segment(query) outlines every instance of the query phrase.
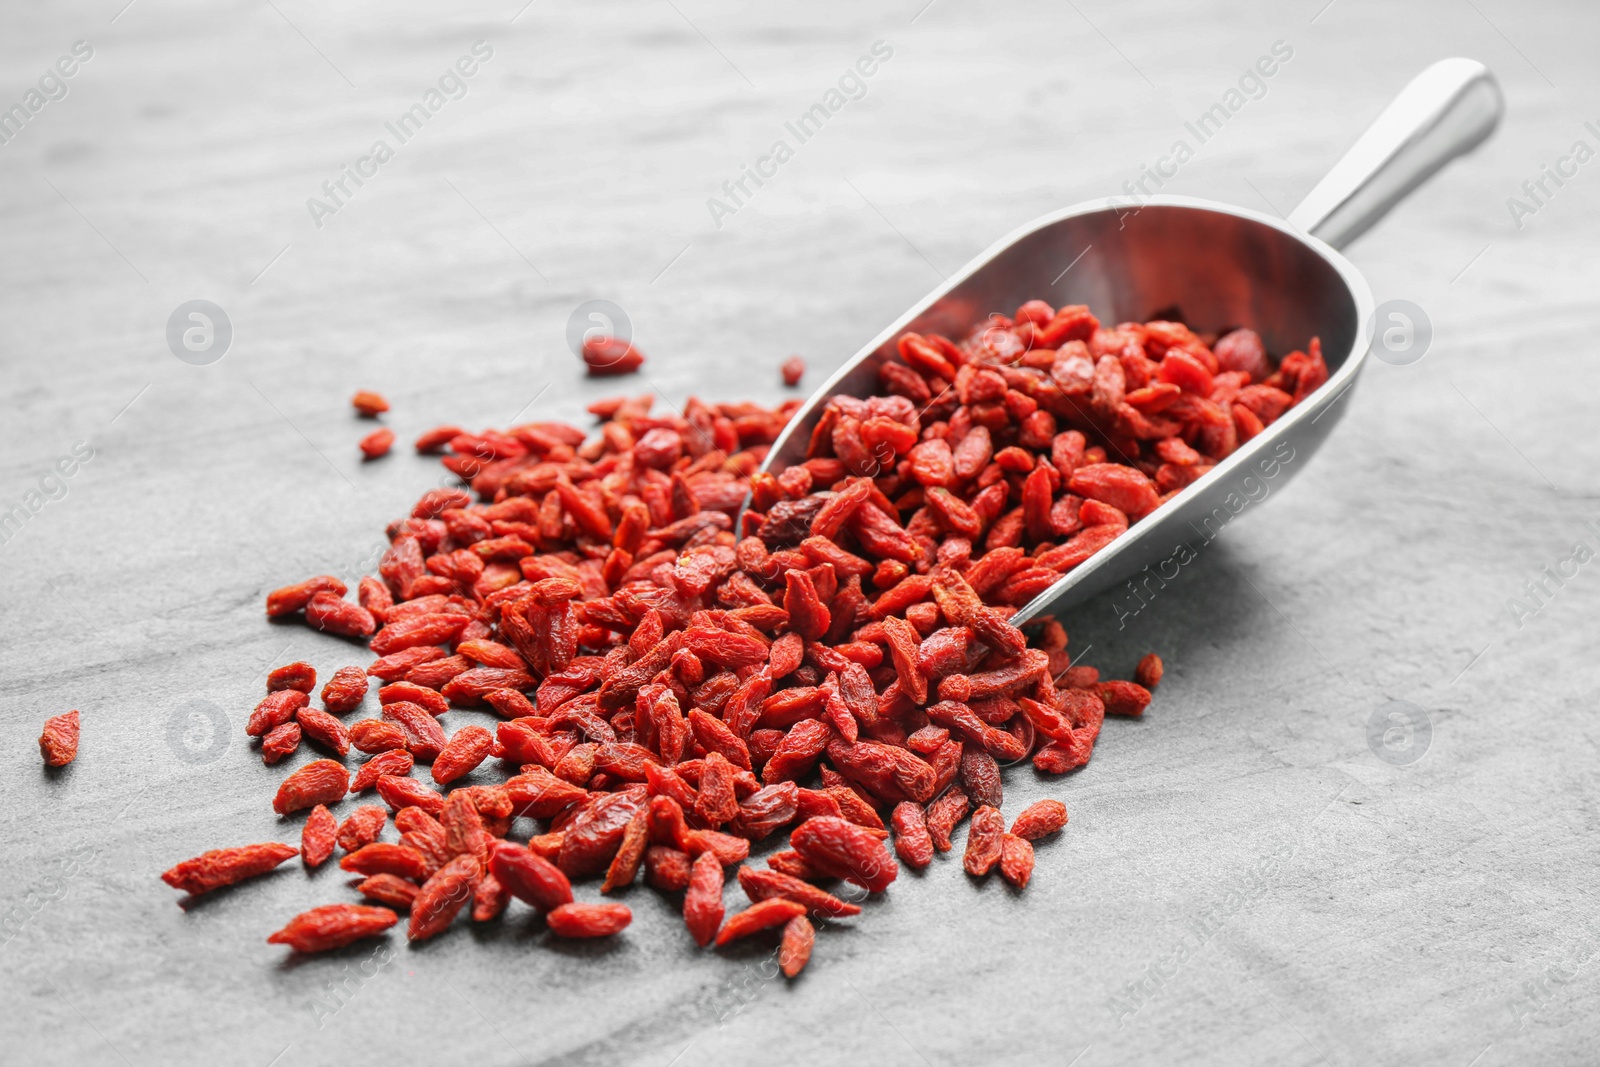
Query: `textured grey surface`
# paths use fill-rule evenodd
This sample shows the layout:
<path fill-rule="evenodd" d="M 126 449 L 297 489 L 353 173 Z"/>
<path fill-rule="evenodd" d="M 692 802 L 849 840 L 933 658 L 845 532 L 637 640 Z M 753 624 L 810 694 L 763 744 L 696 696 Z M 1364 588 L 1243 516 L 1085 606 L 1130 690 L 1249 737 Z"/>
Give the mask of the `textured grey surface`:
<path fill-rule="evenodd" d="M 1505 200 L 1582 138 L 1595 148 L 1594 9 L 1546 2 L 1115 4 L 836 4 L 782 12 L 726 3 L 362 5 L 96 1 L 6 10 L 0 104 L 10 105 L 80 38 L 95 55 L 0 153 L 1 505 L 17 504 L 81 440 L 94 454 L 0 549 L 0 798 L 0 1044 L 9 1060 L 43 1063 L 707 1063 L 1581 1063 L 1600 1057 L 1596 909 L 1595 574 L 1585 565 L 1519 626 L 1505 601 L 1597 533 L 1593 257 L 1598 162 L 1588 163 L 1517 228 Z M 560 340 L 571 309 L 594 296 L 624 305 L 651 363 L 627 389 L 777 400 L 777 360 L 802 351 L 818 378 L 937 280 L 1013 226 L 1056 206 L 1117 192 L 1280 38 L 1295 54 L 1167 188 L 1285 212 L 1416 69 L 1450 53 L 1480 57 L 1500 73 L 1510 102 L 1503 131 L 1468 162 L 1451 168 L 1352 251 L 1378 295 L 1424 306 L 1437 336 L 1420 364 L 1370 366 L 1335 437 L 1310 470 L 1236 525 L 1123 631 L 1104 603 L 1070 621 L 1075 647 L 1115 674 L 1153 647 L 1170 667 L 1146 720 L 1111 723 L 1088 770 L 1062 781 L 1012 771 L 1007 807 L 1052 794 L 1073 814 L 1025 893 L 967 882 L 952 861 L 902 879 L 862 917 L 821 933 L 812 967 L 793 985 L 764 980 L 761 952 L 695 953 L 668 903 L 635 889 L 636 924 L 613 945 L 555 945 L 519 911 L 494 927 L 293 964 L 262 938 L 301 907 L 350 897 L 337 869 L 282 871 L 181 912 L 157 872 L 205 848 L 298 835 L 267 806 L 283 768 L 264 769 L 241 734 L 268 667 L 305 656 L 325 675 L 357 650 L 261 617 L 262 594 L 284 580 L 369 566 L 383 525 L 440 476 L 437 466 L 405 453 L 363 466 L 346 398 L 358 386 L 388 392 L 402 439 L 438 421 L 503 426 L 521 412 L 571 418 L 607 388 L 583 380 Z M 495 52 L 455 100 L 319 230 L 304 204 L 480 38 Z M 753 200 L 716 228 L 704 203 L 881 39 L 895 54 Z M 162 335 L 171 309 L 196 296 L 220 303 L 236 327 L 231 351 L 205 368 L 175 360 Z M 1408 767 L 1381 762 L 1368 742 L 1368 718 L 1391 699 L 1425 709 L 1432 741 Z M 84 712 L 83 754 L 64 774 L 43 773 L 34 743 L 43 718 L 75 706 Z"/>

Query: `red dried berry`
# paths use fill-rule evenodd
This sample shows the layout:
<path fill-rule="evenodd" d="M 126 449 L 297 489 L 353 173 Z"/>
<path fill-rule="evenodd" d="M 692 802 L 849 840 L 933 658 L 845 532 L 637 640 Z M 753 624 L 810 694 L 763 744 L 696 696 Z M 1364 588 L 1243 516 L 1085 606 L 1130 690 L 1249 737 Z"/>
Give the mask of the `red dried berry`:
<path fill-rule="evenodd" d="M 598 335 L 584 339 L 581 348 L 581 354 L 591 376 L 612 376 L 635 372 L 644 362 L 644 356 L 626 340 L 608 336 Z"/>
<path fill-rule="evenodd" d="M 444 810 L 445 798 L 441 795 L 412 778 L 389 774 L 382 774 L 377 779 L 375 787 L 380 797 L 397 813 L 405 807 L 416 807 L 436 817 Z"/>
<path fill-rule="evenodd" d="M 308 694 L 314 689 L 316 680 L 316 671 L 310 664 L 303 661 L 297 661 L 270 671 L 267 678 L 267 689 L 269 693 L 285 689 L 296 689 Z"/>
<path fill-rule="evenodd" d="M 325 710 L 334 714 L 345 714 L 359 706 L 364 699 L 368 688 L 366 672 L 357 666 L 340 667 L 324 685 L 320 694 Z"/>
<path fill-rule="evenodd" d="M 382 842 L 372 842 L 342 857 L 340 864 L 341 869 L 364 875 L 391 874 L 413 881 L 419 881 L 428 876 L 429 866 L 426 856 L 418 850 L 407 845 Z"/>
<path fill-rule="evenodd" d="M 300 767 L 281 783 L 273 802 L 274 811 L 281 815 L 322 804 L 334 804 L 344 797 L 349 785 L 349 774 L 341 764 L 331 760 L 319 759 Z"/>
<path fill-rule="evenodd" d="M 493 736 L 483 726 L 469 725 L 461 729 L 448 741 L 435 758 L 431 770 L 434 781 L 442 785 L 447 784 L 469 773 L 487 758 L 493 743 Z"/>
<path fill-rule="evenodd" d="M 1068 822 L 1068 811 L 1061 802 L 1051 799 L 1045 799 L 1036 802 L 1023 810 L 1013 822 L 1010 833 L 1029 841 L 1034 841 L 1061 830 Z"/>
<path fill-rule="evenodd" d="M 336 718 L 324 711 L 307 707 L 296 712 L 296 720 L 305 737 L 326 747 L 341 758 L 348 754 L 350 746 L 350 737 L 344 725 Z"/>
<path fill-rule="evenodd" d="M 975 876 L 984 876 L 1000 861 L 1005 827 L 1003 818 L 996 808 L 983 804 L 975 810 L 970 821 L 963 865 L 968 874 Z"/>
<path fill-rule="evenodd" d="M 47 719 L 38 742 L 46 766 L 59 767 L 67 765 L 75 759 L 79 743 L 80 725 L 80 713 L 76 710 Z"/>
<path fill-rule="evenodd" d="M 683 908 L 684 919 L 691 935 L 700 946 L 704 947 L 712 941 L 721 925 L 724 913 L 722 894 L 724 882 L 722 866 L 711 852 L 704 852 L 694 860 Z"/>
<path fill-rule="evenodd" d="M 525 848 L 506 842 L 499 842 L 494 846 L 489 867 L 496 878 L 512 895 L 534 907 L 544 911 L 550 911 L 573 901 L 570 881 L 554 864 Z"/>
<path fill-rule="evenodd" d="M 794 355 L 785 360 L 781 365 L 780 370 L 783 382 L 786 386 L 793 387 L 799 385 L 806 368 L 804 360 L 799 355 Z"/>
<path fill-rule="evenodd" d="M 364 752 L 378 753 L 405 748 L 407 741 L 405 732 L 397 724 L 373 719 L 365 719 L 353 723 L 348 729 L 349 738 L 353 746 Z"/>
<path fill-rule="evenodd" d="M 754 903 L 748 908 L 729 917 L 715 937 L 715 943 L 719 948 L 732 941 L 772 927 L 785 925 L 792 919 L 803 916 L 806 910 L 804 905 L 787 899 L 774 897 Z"/>
<path fill-rule="evenodd" d="M 174 888 L 186 893 L 197 895 L 268 872 L 300 852 L 293 846 L 276 842 L 213 850 L 177 864 L 161 875 L 162 880 Z"/>
<path fill-rule="evenodd" d="M 1144 655 L 1140 660 L 1135 671 L 1135 681 L 1148 690 L 1153 690 L 1161 681 L 1164 671 L 1164 665 L 1160 656 L 1152 652 Z"/>
<path fill-rule="evenodd" d="M 263 762 L 269 765 L 275 764 L 298 749 L 302 736 L 302 729 L 296 721 L 279 725 L 269 732 L 263 739 L 261 750 Z"/>
<path fill-rule="evenodd" d="M 280 588 L 268 594 L 265 613 L 270 617 L 279 616 L 301 610 L 319 593 L 326 592 L 341 598 L 347 591 L 346 585 L 336 577 L 324 575 L 312 578 L 298 584 Z"/>
<path fill-rule="evenodd" d="M 625 905 L 613 903 L 595 904 L 566 903 L 546 914 L 546 921 L 552 933 L 565 938 L 590 938 L 608 936 L 619 932 L 631 923 L 632 913 Z"/>
<path fill-rule="evenodd" d="M 804 904 L 813 914 L 836 918 L 860 914 L 860 906 L 842 900 L 794 875 L 777 870 L 761 870 L 742 866 L 737 873 L 740 886 L 752 902 L 779 896 Z"/>
<path fill-rule="evenodd" d="M 375 805 L 362 805 L 354 810 L 338 827 L 336 834 L 336 842 L 339 848 L 347 853 L 356 851 L 363 847 L 376 841 L 387 821 L 387 810 Z"/>
<path fill-rule="evenodd" d="M 384 427 L 375 430 L 362 438 L 359 442 L 359 447 L 365 458 L 369 460 L 379 458 L 389 452 L 395 440 L 395 434 L 391 429 Z"/>
<path fill-rule="evenodd" d="M 690 881 L 692 865 L 688 854 L 673 847 L 661 845 L 649 845 L 646 850 L 644 859 L 645 881 L 653 887 L 664 892 L 672 892 L 686 889 Z"/>
<path fill-rule="evenodd" d="M 361 416 L 374 417 L 390 409 L 389 403 L 382 395 L 372 391 L 362 390 L 355 393 L 351 401 L 353 406 Z"/>
<path fill-rule="evenodd" d="M 934 853 L 934 845 L 928 831 L 922 807 L 914 801 L 906 800 L 897 805 L 892 814 L 891 821 L 895 836 L 895 850 L 900 859 L 915 868 L 924 867 L 931 863 Z"/>
<path fill-rule="evenodd" d="M 791 833 L 791 844 L 809 867 L 834 877 L 845 878 L 873 892 L 882 892 L 898 876 L 898 867 L 880 840 L 861 827 L 842 818 L 820 817 L 807 820 Z"/>
<path fill-rule="evenodd" d="M 325 805 L 319 803 L 313 809 L 302 829 L 301 855 L 305 866 L 313 868 L 318 867 L 332 855 L 339 827 L 338 822 Z"/>
<path fill-rule="evenodd" d="M 409 911 L 420 887 L 410 881 L 391 874 L 379 874 L 364 878 L 357 887 L 357 891 L 366 898 L 371 899 L 396 910 Z"/>
<path fill-rule="evenodd" d="M 1002 834 L 999 864 L 1002 875 L 1006 880 L 1019 889 L 1025 888 L 1033 870 L 1035 859 L 1033 845 L 1026 839 L 1010 833 Z"/>
<path fill-rule="evenodd" d="M 407 934 L 409 940 L 418 941 L 434 937 L 448 927 L 459 912 L 473 896 L 474 885 L 483 872 L 476 856 L 460 855 L 451 860 L 429 877 L 413 900 Z"/>
<path fill-rule="evenodd" d="M 268 943 L 289 945 L 295 951 L 307 953 L 326 951 L 346 946 L 356 941 L 382 933 L 398 921 L 398 915 L 389 908 L 350 904 L 333 904 L 319 907 L 297 915 L 285 926 L 268 937 Z"/>
<path fill-rule="evenodd" d="M 785 924 L 779 951 L 779 965 L 786 977 L 793 978 L 805 967 L 811 955 L 815 938 L 815 929 L 805 916 L 794 916 Z"/>

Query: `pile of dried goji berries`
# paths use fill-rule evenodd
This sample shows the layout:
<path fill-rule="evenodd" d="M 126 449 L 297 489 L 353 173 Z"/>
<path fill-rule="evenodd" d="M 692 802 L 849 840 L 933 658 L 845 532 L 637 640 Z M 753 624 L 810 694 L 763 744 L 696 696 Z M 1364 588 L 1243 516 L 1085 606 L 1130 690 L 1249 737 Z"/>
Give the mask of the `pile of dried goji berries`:
<path fill-rule="evenodd" d="M 835 879 L 882 893 L 903 863 L 926 866 L 967 819 L 964 869 L 1026 885 L 1034 864 L 1032 842 L 1062 829 L 1068 812 L 1053 799 L 1032 804 L 1005 829 L 1001 766 L 1024 761 L 1058 774 L 1086 764 L 1106 715 L 1140 716 L 1163 669 L 1154 654 L 1140 662 L 1136 681 L 1102 681 L 1094 668 L 1070 665 L 1064 628 L 1048 620 L 1030 638 L 1008 621 L 1015 609 L 1153 510 L 1327 379 L 1317 342 L 1272 366 L 1255 334 L 1240 329 L 1210 343 L 1176 322 L 1100 326 L 1087 309 L 1032 302 L 957 341 L 906 333 L 881 376 L 884 396 L 830 401 L 810 438 L 809 459 L 775 475 L 756 471 L 795 407 L 689 402 L 683 414 L 653 414 L 650 396 L 597 403 L 598 435 L 550 422 L 474 434 L 443 426 L 417 440 L 474 490 L 433 489 L 387 531 L 392 545 L 351 601 L 343 582 L 323 576 L 269 594 L 266 612 L 369 641 L 376 663 L 337 670 L 311 707 L 317 674 L 303 662 L 275 670 L 247 728 L 271 764 L 309 742 L 325 753 L 284 778 L 273 804 L 281 815 L 309 809 L 299 853 L 314 867 L 338 851 L 370 905 L 332 904 L 297 916 L 269 939 L 306 952 L 336 947 L 386 929 L 406 910 L 413 940 L 440 934 L 470 901 L 473 920 L 493 920 L 514 896 L 537 909 L 559 936 L 613 935 L 632 919 L 624 904 L 575 902 L 572 881 L 599 878 L 605 895 L 644 881 L 681 898 L 687 929 L 701 946 L 781 926 L 780 965 L 791 976 L 806 964 L 816 933 L 807 916 L 846 917 L 861 909 L 827 890 Z M 204 854 L 165 873 L 173 887 L 197 893 L 272 869 L 297 850 L 270 843 Z M 724 918 L 724 870 L 733 866 L 751 906 Z M 369 677 L 379 678 L 380 715 L 344 723 L 366 698 Z M 787 831 L 787 846 L 748 866 L 752 844 Z M 381 799 L 336 818 L 329 808 L 370 789 Z M 446 730 L 461 708 L 499 716 Z M 398 842 L 381 841 L 392 811 Z M 350 748 L 366 755 L 350 775 Z"/>

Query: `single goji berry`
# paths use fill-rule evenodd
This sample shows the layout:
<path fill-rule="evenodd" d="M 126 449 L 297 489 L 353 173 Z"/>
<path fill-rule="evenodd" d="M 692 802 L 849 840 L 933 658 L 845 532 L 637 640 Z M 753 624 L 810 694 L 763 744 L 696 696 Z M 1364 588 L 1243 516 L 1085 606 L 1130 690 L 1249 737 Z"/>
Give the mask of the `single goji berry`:
<path fill-rule="evenodd" d="M 343 798 L 349 787 L 349 775 L 344 766 L 332 760 L 319 759 L 300 767 L 280 784 L 273 803 L 274 810 L 281 815 L 322 804 L 332 804 Z"/>
<path fill-rule="evenodd" d="M 174 888 L 187 893 L 197 895 L 268 872 L 300 852 L 293 846 L 276 842 L 213 850 L 176 865 L 161 875 L 162 880 Z"/>
<path fill-rule="evenodd" d="M 545 918 L 551 932 L 561 937 L 574 938 L 587 938 L 608 936 L 619 932 L 631 923 L 632 913 L 625 905 L 613 903 L 594 904 L 566 903 L 549 912 Z"/>
<path fill-rule="evenodd" d="M 422 886 L 412 903 L 407 934 L 409 940 L 418 941 L 434 937 L 448 927 L 459 912 L 473 896 L 474 885 L 483 872 L 477 857 L 469 855 L 458 855 L 432 874 Z"/>
<path fill-rule="evenodd" d="M 80 714 L 78 710 L 73 710 L 47 720 L 39 739 L 41 753 L 47 766 L 58 767 L 67 765 L 75 759 L 79 743 L 80 725 Z"/>
<path fill-rule="evenodd" d="M 721 925 L 724 914 L 722 895 L 724 880 L 722 866 L 711 852 L 703 852 L 693 862 L 683 908 L 684 921 L 696 943 L 703 947 L 712 941 Z"/>
<path fill-rule="evenodd" d="M 314 908 L 296 916 L 285 926 L 268 937 L 268 943 L 289 945 L 295 951 L 307 953 L 332 950 L 381 933 L 394 925 L 398 920 L 397 914 L 389 908 L 350 904 L 333 904 Z"/>
<path fill-rule="evenodd" d="M 352 398 L 352 405 L 361 416 L 374 417 L 390 409 L 389 403 L 381 394 L 368 390 L 358 390 Z"/>
<path fill-rule="evenodd" d="M 786 977 L 793 978 L 805 967 L 811 955 L 815 937 L 815 930 L 809 920 L 802 915 L 796 915 L 788 920 L 784 927 L 779 952 L 779 961 L 780 967 Z"/>
<path fill-rule="evenodd" d="M 774 897 L 754 903 L 748 908 L 729 917 L 715 936 L 715 944 L 720 947 L 732 941 L 772 927 L 785 925 L 792 919 L 803 916 L 806 909 L 803 904 L 780 897 Z"/>
<path fill-rule="evenodd" d="M 969 824 L 967 841 L 962 865 L 968 874 L 976 876 L 986 875 L 1001 858 L 1002 838 L 1005 832 L 1004 820 L 997 809 L 987 804 L 980 804 L 974 812 Z"/>
<path fill-rule="evenodd" d="M 338 822 L 325 805 L 319 803 L 313 809 L 302 829 L 301 855 L 305 866 L 315 868 L 325 862 L 332 854 L 338 829 Z"/>

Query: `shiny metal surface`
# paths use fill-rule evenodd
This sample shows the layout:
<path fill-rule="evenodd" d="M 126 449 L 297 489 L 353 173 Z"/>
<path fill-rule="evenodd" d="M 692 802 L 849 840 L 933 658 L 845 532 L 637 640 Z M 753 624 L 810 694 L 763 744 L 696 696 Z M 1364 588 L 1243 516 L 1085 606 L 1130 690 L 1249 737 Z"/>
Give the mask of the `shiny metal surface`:
<path fill-rule="evenodd" d="M 1494 76 L 1480 62 L 1454 57 L 1433 64 L 1409 83 L 1289 216 L 1289 224 L 1340 249 L 1367 230 L 1393 206 L 1454 157 L 1471 150 L 1493 133 L 1503 111 L 1503 97 Z"/>
<path fill-rule="evenodd" d="M 1185 322 L 1200 333 L 1248 324 L 1260 334 L 1270 354 L 1279 357 L 1319 336 L 1331 378 L 1319 390 L 1209 472 L 1026 605 L 1014 618 L 1019 623 L 1060 613 L 1124 582 L 1127 598 L 1169 581 L 1236 516 L 1257 505 L 1302 468 L 1340 416 L 1341 404 L 1368 352 L 1374 299 L 1363 277 L 1319 232 L 1341 242 L 1354 238 L 1447 161 L 1479 144 L 1498 121 L 1500 96 L 1492 76 L 1480 63 L 1457 59 L 1434 64 L 1407 87 L 1286 222 L 1254 211 L 1196 198 L 1157 195 L 1134 203 L 1123 197 L 1089 201 L 1033 221 L 997 242 L 880 333 L 809 398 L 774 445 L 763 468 L 776 471 L 801 460 L 822 406 L 834 395 L 868 396 L 876 392 L 878 367 L 894 355 L 894 340 L 906 330 L 964 337 L 993 311 L 1014 308 L 1029 299 L 1090 306 L 1103 321 L 1145 320 L 1158 310 L 1179 308 Z"/>

